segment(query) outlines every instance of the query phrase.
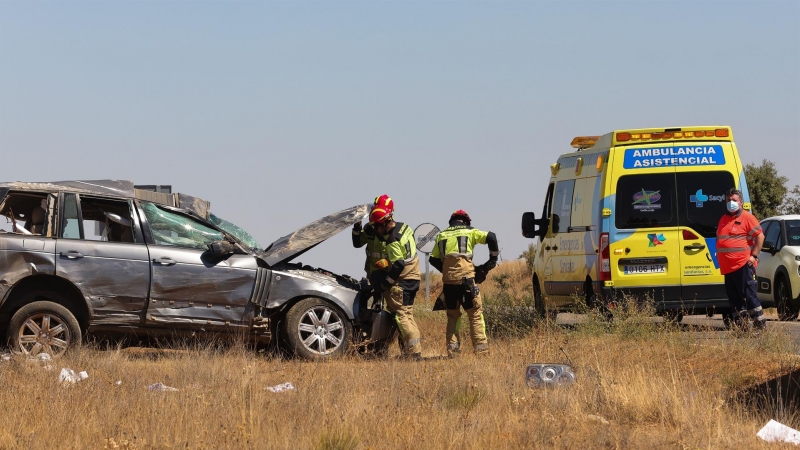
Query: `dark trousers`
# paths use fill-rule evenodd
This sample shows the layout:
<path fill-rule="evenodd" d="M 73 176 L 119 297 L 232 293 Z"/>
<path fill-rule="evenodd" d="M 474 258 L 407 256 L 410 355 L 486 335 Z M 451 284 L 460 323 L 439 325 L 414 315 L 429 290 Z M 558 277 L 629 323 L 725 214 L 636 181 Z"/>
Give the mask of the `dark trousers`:
<path fill-rule="evenodd" d="M 733 311 L 733 318 L 743 317 L 745 313 L 758 324 L 763 324 L 766 320 L 760 303 L 757 297 L 757 289 L 756 282 L 755 267 L 748 263 L 735 271 L 724 275 L 725 285 L 730 307 Z"/>

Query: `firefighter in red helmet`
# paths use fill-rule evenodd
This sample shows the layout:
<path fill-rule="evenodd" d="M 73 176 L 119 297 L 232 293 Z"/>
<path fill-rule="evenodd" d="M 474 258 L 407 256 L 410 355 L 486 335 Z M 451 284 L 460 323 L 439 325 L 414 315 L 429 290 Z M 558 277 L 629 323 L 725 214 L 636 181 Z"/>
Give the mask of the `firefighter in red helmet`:
<path fill-rule="evenodd" d="M 471 227 L 471 219 L 464 210 L 457 210 L 451 215 L 448 228 L 442 231 L 436 238 L 436 244 L 429 258 L 430 263 L 443 274 L 443 292 L 447 315 L 446 342 L 448 354 L 452 358 L 460 352 L 459 333 L 463 306 L 468 318 L 473 348 L 477 354 L 487 353 L 489 349 L 480 293 L 478 286 L 485 278 L 488 272 L 496 266 L 499 254 L 497 238 L 493 232 L 482 231 Z M 473 262 L 473 247 L 478 244 L 487 244 L 490 252 L 489 261 L 476 268 Z"/>
<path fill-rule="evenodd" d="M 400 332 L 404 356 L 416 359 L 421 359 L 421 336 L 413 315 L 413 306 L 416 294 L 420 286 L 420 278 L 419 263 L 413 231 L 407 224 L 393 221 L 393 210 L 386 206 L 376 205 L 370 213 L 370 224 L 374 227 L 375 233 L 386 245 L 386 258 L 377 262 L 371 281 L 375 285 L 380 284 L 383 288 L 384 307 L 393 314 Z"/>
<path fill-rule="evenodd" d="M 385 243 L 376 236 L 371 222 L 362 227 L 362 222 L 358 222 L 353 226 L 352 237 L 352 243 L 355 248 L 360 248 L 366 246 L 365 250 L 366 254 L 365 269 L 368 279 L 375 269 L 375 265 L 378 261 L 387 257 L 385 250 Z M 383 209 L 388 210 L 391 215 L 394 211 L 394 201 L 387 195 L 385 194 L 375 198 L 372 208 L 372 210 L 379 207 Z"/>

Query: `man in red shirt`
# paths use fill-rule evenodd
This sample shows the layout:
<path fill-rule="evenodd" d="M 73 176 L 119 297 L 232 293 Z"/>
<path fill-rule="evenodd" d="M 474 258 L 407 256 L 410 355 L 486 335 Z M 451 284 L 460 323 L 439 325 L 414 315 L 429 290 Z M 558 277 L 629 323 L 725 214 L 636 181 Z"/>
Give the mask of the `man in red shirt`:
<path fill-rule="evenodd" d="M 732 311 L 734 323 L 744 327 L 748 316 L 753 320 L 753 326 L 758 329 L 765 329 L 766 321 L 757 294 L 755 268 L 758 263 L 758 258 L 764 239 L 762 228 L 754 215 L 742 209 L 742 192 L 732 188 L 726 194 L 726 205 L 728 212 L 720 219 L 717 229 L 717 255 L 721 272 L 724 276 L 727 294 Z"/>

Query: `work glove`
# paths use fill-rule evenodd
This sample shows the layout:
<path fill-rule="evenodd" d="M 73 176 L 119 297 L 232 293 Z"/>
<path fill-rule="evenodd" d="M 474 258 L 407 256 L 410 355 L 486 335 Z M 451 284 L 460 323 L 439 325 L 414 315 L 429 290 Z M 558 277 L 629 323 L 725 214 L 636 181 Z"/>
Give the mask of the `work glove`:
<path fill-rule="evenodd" d="M 475 267 L 475 278 L 474 276 L 475 283 L 480 284 L 484 282 L 489 272 L 496 267 L 497 263 L 496 264 L 496 259 L 494 260 L 491 259 L 482 265 Z"/>
<path fill-rule="evenodd" d="M 356 233 L 360 233 L 362 230 L 362 224 L 359 220 L 359 222 L 356 222 L 353 226 L 353 232 Z"/>
<path fill-rule="evenodd" d="M 368 223 L 363 227 L 363 229 L 364 233 L 369 237 L 371 238 L 375 236 L 375 232 L 372 224 Z"/>
<path fill-rule="evenodd" d="M 484 267 L 482 266 L 476 266 L 475 271 L 474 281 L 476 284 L 480 284 L 485 281 L 488 274 L 488 270 L 484 269 Z"/>
<path fill-rule="evenodd" d="M 433 306 L 432 310 L 434 311 L 438 311 L 445 310 L 446 308 L 444 293 L 443 291 L 437 298 Z"/>

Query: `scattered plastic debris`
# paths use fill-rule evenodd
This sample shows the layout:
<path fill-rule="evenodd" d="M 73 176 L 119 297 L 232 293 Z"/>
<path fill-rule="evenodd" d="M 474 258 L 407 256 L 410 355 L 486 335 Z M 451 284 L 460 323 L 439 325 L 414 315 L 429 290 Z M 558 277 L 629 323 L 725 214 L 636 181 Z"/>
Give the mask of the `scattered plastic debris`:
<path fill-rule="evenodd" d="M 164 392 L 171 392 L 178 391 L 178 389 L 173 387 L 167 386 L 160 382 L 147 386 L 147 389 L 151 391 Z M 120 383 L 121 385 L 121 380 Z"/>
<path fill-rule="evenodd" d="M 59 375 L 59 382 L 64 383 L 68 383 L 73 384 L 85 379 L 88 378 L 88 374 L 86 371 L 82 371 L 76 374 L 74 370 L 67 368 L 62 368 L 62 369 Z"/>
<path fill-rule="evenodd" d="M 770 420 L 762 429 L 758 431 L 757 436 L 763 440 L 769 442 L 785 442 L 795 444 L 800 444 L 800 431 L 794 429 L 774 420 Z"/>
<path fill-rule="evenodd" d="M 528 386 L 532 388 L 570 385 L 576 381 L 576 377 L 572 370 L 571 365 L 547 363 L 545 364 L 530 364 L 526 370 L 526 382 Z"/>
<path fill-rule="evenodd" d="M 39 364 L 44 370 L 49 371 L 53 370 L 51 363 L 53 358 L 47 353 L 40 353 L 36 355 L 28 355 L 25 359 L 28 363 L 33 364 Z M 4 354 L 0 355 L 0 359 L 3 361 L 10 361 L 13 355 L 9 353 Z"/>
<path fill-rule="evenodd" d="M 115 382 L 116 387 L 117 386 L 121 386 L 122 382 L 123 381 L 119 380 Z"/>
<path fill-rule="evenodd" d="M 0 360 L 5 361 L 10 361 L 11 359 L 11 354 L 9 353 L 4 353 L 0 354 Z"/>
<path fill-rule="evenodd" d="M 609 425 L 610 423 L 608 420 L 601 416 L 590 414 L 586 416 L 590 421 L 597 422 L 604 425 Z"/>
<path fill-rule="evenodd" d="M 286 382 L 278 385 L 266 387 L 266 390 L 275 393 L 290 391 L 292 391 L 296 390 L 295 386 L 291 383 L 290 382 Z"/>

